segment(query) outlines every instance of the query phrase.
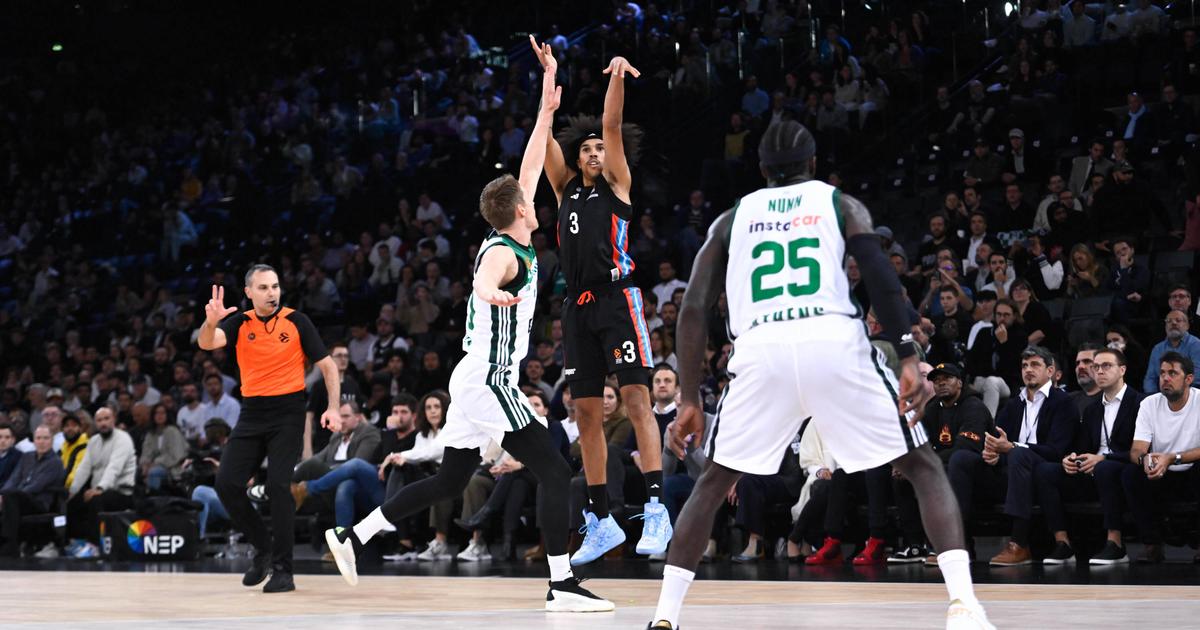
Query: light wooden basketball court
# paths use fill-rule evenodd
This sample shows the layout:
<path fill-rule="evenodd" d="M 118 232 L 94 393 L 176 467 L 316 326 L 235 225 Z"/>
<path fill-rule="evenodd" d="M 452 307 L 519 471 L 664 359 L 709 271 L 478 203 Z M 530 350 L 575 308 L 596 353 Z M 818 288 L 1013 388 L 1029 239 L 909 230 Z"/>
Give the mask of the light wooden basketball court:
<path fill-rule="evenodd" d="M 617 603 L 617 612 L 586 615 L 542 612 L 546 581 L 522 578 L 362 577 L 358 587 L 349 587 L 337 576 L 298 575 L 295 593 L 270 595 L 242 587 L 236 574 L 64 572 L 0 572 L 0 617 L 3 628 L 276 628 L 282 629 L 338 628 L 378 630 L 401 622 L 422 628 L 614 629 L 645 628 L 657 600 L 659 582 L 651 580 L 590 580 L 585 585 Z M 743 630 L 778 628 L 936 628 L 944 626 L 945 592 L 941 585 L 831 582 L 773 582 L 699 580 L 693 585 L 680 624 L 688 630 L 711 628 Z M 977 587 L 993 621 L 1001 628 L 1082 628 L 1143 626 L 1151 619 L 1154 626 L 1197 627 L 1200 623 L 1200 587 L 1166 586 L 981 585 Z"/>

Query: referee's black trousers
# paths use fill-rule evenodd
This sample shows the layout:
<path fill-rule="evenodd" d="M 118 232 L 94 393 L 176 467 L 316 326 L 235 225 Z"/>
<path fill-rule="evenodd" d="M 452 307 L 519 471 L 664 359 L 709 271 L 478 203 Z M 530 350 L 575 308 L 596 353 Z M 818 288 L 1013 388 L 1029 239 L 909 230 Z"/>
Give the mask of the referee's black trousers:
<path fill-rule="evenodd" d="M 295 506 L 290 487 L 293 468 L 301 456 L 305 415 L 305 392 L 281 396 L 246 398 L 237 423 L 223 451 L 216 481 L 216 491 L 234 526 L 241 531 L 260 554 L 270 552 L 274 571 L 292 573 Z M 271 524 L 270 532 L 246 494 L 247 483 L 259 469 L 265 456 L 268 460 L 266 488 L 270 506 Z"/>

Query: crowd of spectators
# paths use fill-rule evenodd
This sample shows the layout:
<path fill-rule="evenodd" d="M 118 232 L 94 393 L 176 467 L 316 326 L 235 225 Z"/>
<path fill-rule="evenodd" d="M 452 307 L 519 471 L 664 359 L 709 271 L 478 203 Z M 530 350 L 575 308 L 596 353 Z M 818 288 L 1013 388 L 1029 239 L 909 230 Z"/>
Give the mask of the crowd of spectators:
<path fill-rule="evenodd" d="M 461 349 L 473 260 L 487 227 L 474 208 L 480 187 L 519 162 L 537 104 L 535 62 L 496 30 L 522 28 L 517 20 L 489 29 L 465 12 L 415 2 L 410 14 L 360 37 L 278 29 L 218 52 L 197 41 L 194 56 L 208 59 L 193 76 L 145 53 L 43 55 L 1 69 L 0 178 L 0 504 L 6 553 L 17 553 L 18 516 L 65 510 L 74 556 L 94 557 L 98 513 L 135 506 L 142 495 L 179 494 L 201 503 L 201 531 L 226 520 L 211 481 L 240 406 L 236 367 L 225 352 L 196 348 L 197 311 L 215 283 L 240 296 L 238 277 L 252 261 L 277 267 L 286 304 L 307 313 L 327 339 L 342 379 L 344 431 L 333 436 L 309 416 L 294 488 L 298 505 L 346 525 L 407 483 L 433 472 L 441 458 L 435 439 L 450 401 L 444 391 Z M 1030 385 L 1025 364 L 1040 361 L 1048 382 L 1076 393 L 1076 425 L 1100 394 L 1092 357 L 1106 348 L 1117 350 L 1130 391 L 1158 393 L 1168 363 L 1181 373 L 1200 360 L 1193 252 L 1200 247 L 1200 166 L 1194 150 L 1200 71 L 1196 31 L 1178 25 L 1151 1 L 1123 5 L 1025 1 L 1009 19 L 994 11 L 988 33 L 955 9 L 874 14 L 860 6 L 843 22 L 830 2 L 620 3 L 606 16 L 563 13 L 563 25 L 535 25 L 559 57 L 564 115 L 600 113 L 607 58 L 625 54 L 644 76 L 630 86 L 626 117 L 647 130 L 646 155 L 635 181 L 636 228 L 630 238 L 656 369 L 652 395 L 661 428 L 674 415 L 674 329 L 692 260 L 712 220 L 740 194 L 760 186 L 756 142 L 771 121 L 795 117 L 817 134 L 821 176 L 867 201 L 919 320 L 912 331 L 940 387 L 927 421 L 938 445 L 980 454 L 959 468 L 1043 474 L 1036 462 L 1009 463 L 1015 408 Z M 729 518 L 745 532 L 746 548 L 728 554 L 747 563 L 768 554 L 768 516 L 778 504 L 794 505 L 787 555 L 834 560 L 857 499 L 870 503 L 870 541 L 888 539 L 900 557 L 925 559 L 910 487 L 879 472 L 846 476 L 812 430 L 800 435 L 776 477 L 743 480 L 715 528 L 707 557 L 727 543 Z M 498 519 L 504 557 L 511 557 L 536 482 L 515 459 L 493 451 L 460 503 L 440 505 L 398 528 L 396 557 L 442 560 L 453 541 L 469 536 L 460 559 L 485 559 L 488 526 Z M 521 384 L 551 420 L 565 458 L 580 466 L 570 395 L 564 386 L 554 199 L 538 196 L 539 306 Z M 605 400 L 612 505 L 639 503 L 639 456 L 615 388 Z M 711 314 L 703 398 L 712 411 L 728 378 L 724 299 Z M 666 473 L 664 501 L 676 515 L 700 466 L 694 453 Z M 1015 500 L 1016 545 L 1027 550 L 1030 491 Z M 976 69 L 959 68 L 957 29 L 971 34 Z M 1063 428 L 1039 463 L 1077 454 Z M 886 508 L 890 493 L 899 508 L 903 545 L 894 542 Z M 316 372 L 310 377 L 310 410 L 326 408 Z M 846 267 L 860 304 L 870 306 L 853 260 Z M 997 474 L 982 494 L 1009 506 Z M 884 543 L 867 541 L 863 562 L 880 561 Z M 969 406 L 970 424 L 952 411 Z"/>

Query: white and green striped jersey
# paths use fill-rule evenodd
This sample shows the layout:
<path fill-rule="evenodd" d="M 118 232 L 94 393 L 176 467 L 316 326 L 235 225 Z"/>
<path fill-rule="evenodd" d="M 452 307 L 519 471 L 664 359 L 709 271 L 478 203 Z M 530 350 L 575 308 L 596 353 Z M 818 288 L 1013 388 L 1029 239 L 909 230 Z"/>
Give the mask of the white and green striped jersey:
<path fill-rule="evenodd" d="M 761 189 L 742 198 L 735 209 L 730 231 L 726 288 L 729 311 L 729 331 L 733 338 L 762 324 L 826 315 L 860 316 L 860 310 L 851 298 L 849 283 L 844 270 L 845 242 L 837 189 L 823 182 L 809 181 L 788 186 Z"/>
<path fill-rule="evenodd" d="M 517 276 L 502 289 L 522 299 L 514 306 L 501 307 L 490 304 L 477 297 L 472 290 L 468 302 L 468 314 L 463 349 L 467 354 L 492 364 L 493 368 L 489 374 L 489 381 L 496 380 L 495 385 L 506 385 L 509 378 L 515 378 L 518 365 L 528 354 L 530 333 L 536 304 L 538 271 L 536 254 L 532 246 L 521 245 L 508 236 L 493 231 L 482 244 L 475 262 L 476 271 L 486 251 L 494 247 L 508 247 L 516 254 L 519 270 Z"/>

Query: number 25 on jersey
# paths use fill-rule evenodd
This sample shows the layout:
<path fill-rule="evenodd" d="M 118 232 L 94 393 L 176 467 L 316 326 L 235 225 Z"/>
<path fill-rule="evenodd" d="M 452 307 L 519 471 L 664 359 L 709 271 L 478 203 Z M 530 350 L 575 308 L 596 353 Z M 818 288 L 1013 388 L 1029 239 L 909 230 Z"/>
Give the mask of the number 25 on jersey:
<path fill-rule="evenodd" d="M 794 270 L 808 270 L 808 279 L 802 283 L 786 282 L 786 292 L 793 297 L 800 297 L 815 294 L 821 287 L 820 263 L 817 259 L 800 255 L 803 249 L 820 247 L 819 238 L 798 238 L 785 244 L 775 241 L 764 241 L 757 244 L 751 252 L 755 261 L 765 257 L 766 261 L 754 269 L 751 276 L 752 284 L 751 288 L 753 301 L 758 302 L 772 299 L 784 295 L 785 287 L 781 285 L 771 286 L 771 277 L 783 271 L 786 266 Z"/>

